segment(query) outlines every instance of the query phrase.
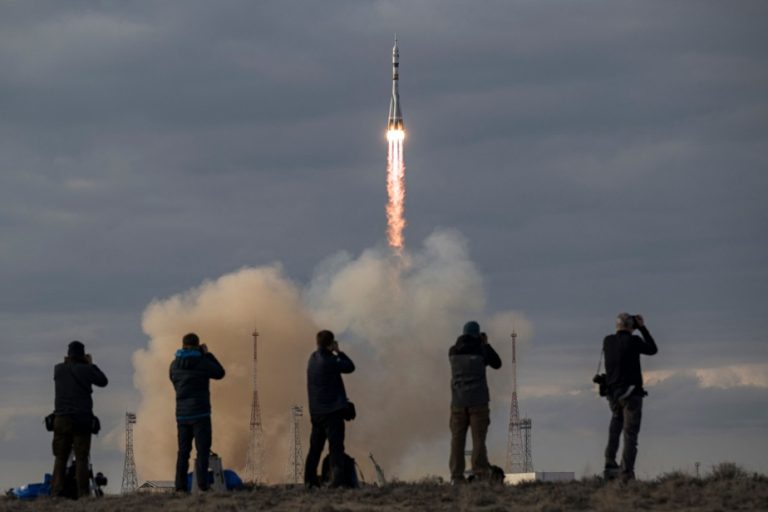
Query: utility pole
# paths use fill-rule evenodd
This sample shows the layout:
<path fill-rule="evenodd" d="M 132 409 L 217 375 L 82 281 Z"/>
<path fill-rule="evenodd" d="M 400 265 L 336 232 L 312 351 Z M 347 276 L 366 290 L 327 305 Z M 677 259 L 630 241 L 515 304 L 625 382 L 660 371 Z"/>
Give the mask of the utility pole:
<path fill-rule="evenodd" d="M 258 392 L 257 369 L 258 338 L 260 333 L 256 330 L 252 334 L 253 344 L 252 385 L 252 401 L 247 454 L 246 452 L 245 480 L 252 483 L 264 482 L 266 480 L 263 468 L 263 430 Z"/>
<path fill-rule="evenodd" d="M 126 444 L 124 465 L 121 488 L 121 494 L 125 494 L 135 492 L 138 487 L 138 480 L 134 458 L 133 441 L 133 426 L 136 422 L 136 415 L 130 412 L 126 412 L 125 419 L 125 436 Z"/>

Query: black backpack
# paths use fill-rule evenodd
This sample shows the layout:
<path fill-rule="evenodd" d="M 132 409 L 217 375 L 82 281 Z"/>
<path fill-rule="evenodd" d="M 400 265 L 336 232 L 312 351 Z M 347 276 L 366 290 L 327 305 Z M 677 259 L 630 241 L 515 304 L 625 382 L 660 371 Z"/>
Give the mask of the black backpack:
<path fill-rule="evenodd" d="M 356 488 L 360 487 L 359 481 L 356 468 L 356 463 L 354 459 L 345 453 L 343 457 L 342 478 L 340 484 L 342 487 L 349 488 Z M 325 485 L 330 485 L 333 479 L 330 462 L 330 455 L 326 455 L 322 462 L 320 482 Z"/>

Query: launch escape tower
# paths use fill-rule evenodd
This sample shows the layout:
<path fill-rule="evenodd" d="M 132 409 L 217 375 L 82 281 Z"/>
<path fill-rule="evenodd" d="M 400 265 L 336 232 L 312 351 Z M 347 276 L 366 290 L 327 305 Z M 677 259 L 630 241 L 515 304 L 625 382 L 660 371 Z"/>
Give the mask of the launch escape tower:
<path fill-rule="evenodd" d="M 512 342 L 512 361 L 511 365 L 512 381 L 512 392 L 510 413 L 508 434 L 507 453 L 505 469 L 507 473 L 516 473 L 533 472 L 533 467 L 531 451 L 531 433 L 532 423 L 529 418 L 520 419 L 517 390 L 517 375 L 516 344 L 517 334 L 514 330 L 511 334 Z"/>
<path fill-rule="evenodd" d="M 266 479 L 263 470 L 263 431 L 257 383 L 257 363 L 258 331 L 254 330 L 252 334 L 253 340 L 253 348 L 252 385 L 253 393 L 251 410 L 250 425 L 247 454 L 246 455 L 245 480 L 253 483 L 262 482 Z"/>
<path fill-rule="evenodd" d="M 136 422 L 136 415 L 130 412 L 126 412 L 125 419 L 125 436 L 126 444 L 124 465 L 121 488 L 121 493 L 124 494 L 135 492 L 138 487 L 138 481 L 134 457 L 133 442 L 133 426 Z"/>
<path fill-rule="evenodd" d="M 304 463 L 302 445 L 301 447 L 300 426 L 300 419 L 303 414 L 303 406 L 295 405 L 291 407 L 292 421 L 292 443 L 288 471 L 288 483 L 299 484 L 303 482 Z"/>

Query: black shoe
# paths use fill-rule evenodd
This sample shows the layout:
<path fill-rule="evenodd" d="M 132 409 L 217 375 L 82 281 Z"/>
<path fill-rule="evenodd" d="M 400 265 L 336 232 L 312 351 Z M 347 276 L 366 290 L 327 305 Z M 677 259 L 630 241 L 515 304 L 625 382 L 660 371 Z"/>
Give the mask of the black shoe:
<path fill-rule="evenodd" d="M 619 477 L 620 473 L 620 467 L 614 462 L 612 463 L 606 463 L 603 474 L 603 476 L 606 481 L 610 481 L 614 480 Z"/>
<path fill-rule="evenodd" d="M 634 471 L 622 471 L 620 477 L 621 477 L 621 481 L 625 483 L 630 481 L 634 481 L 635 480 L 635 476 Z"/>

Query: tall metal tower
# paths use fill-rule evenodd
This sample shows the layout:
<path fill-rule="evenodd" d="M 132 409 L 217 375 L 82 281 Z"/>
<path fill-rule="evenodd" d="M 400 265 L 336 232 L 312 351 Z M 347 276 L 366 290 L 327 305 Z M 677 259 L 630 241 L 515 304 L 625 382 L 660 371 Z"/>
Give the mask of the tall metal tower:
<path fill-rule="evenodd" d="M 512 341 L 512 362 L 511 366 L 512 380 L 512 393 L 508 432 L 507 455 L 505 469 L 507 473 L 520 473 L 524 471 L 524 458 L 522 437 L 517 392 L 516 340 L 517 335 L 513 328 L 511 335 Z"/>
<path fill-rule="evenodd" d="M 126 412 L 125 419 L 125 434 L 126 444 L 124 465 L 121 488 L 121 493 L 124 494 L 135 492 L 138 487 L 138 480 L 134 458 L 133 441 L 133 426 L 136 422 L 136 415 L 130 412 Z"/>
<path fill-rule="evenodd" d="M 300 429 L 300 419 L 303 414 L 303 406 L 294 405 L 291 409 L 292 415 L 292 430 L 293 436 L 288 471 L 288 482 L 296 484 L 303 482 L 304 463 L 303 452 L 301 444 Z"/>
<path fill-rule="evenodd" d="M 244 475 L 246 481 L 254 483 L 263 482 L 266 480 L 263 468 L 263 430 L 258 392 L 257 377 L 257 353 L 258 341 L 259 333 L 255 329 L 252 334 L 253 340 L 253 348 L 252 387 L 253 392 L 248 443 L 248 448 L 246 456 L 246 463 Z"/>
<path fill-rule="evenodd" d="M 523 472 L 528 473 L 534 472 L 532 453 L 532 420 L 529 418 L 523 418 L 520 423 L 520 427 L 522 432 L 523 448 Z"/>

